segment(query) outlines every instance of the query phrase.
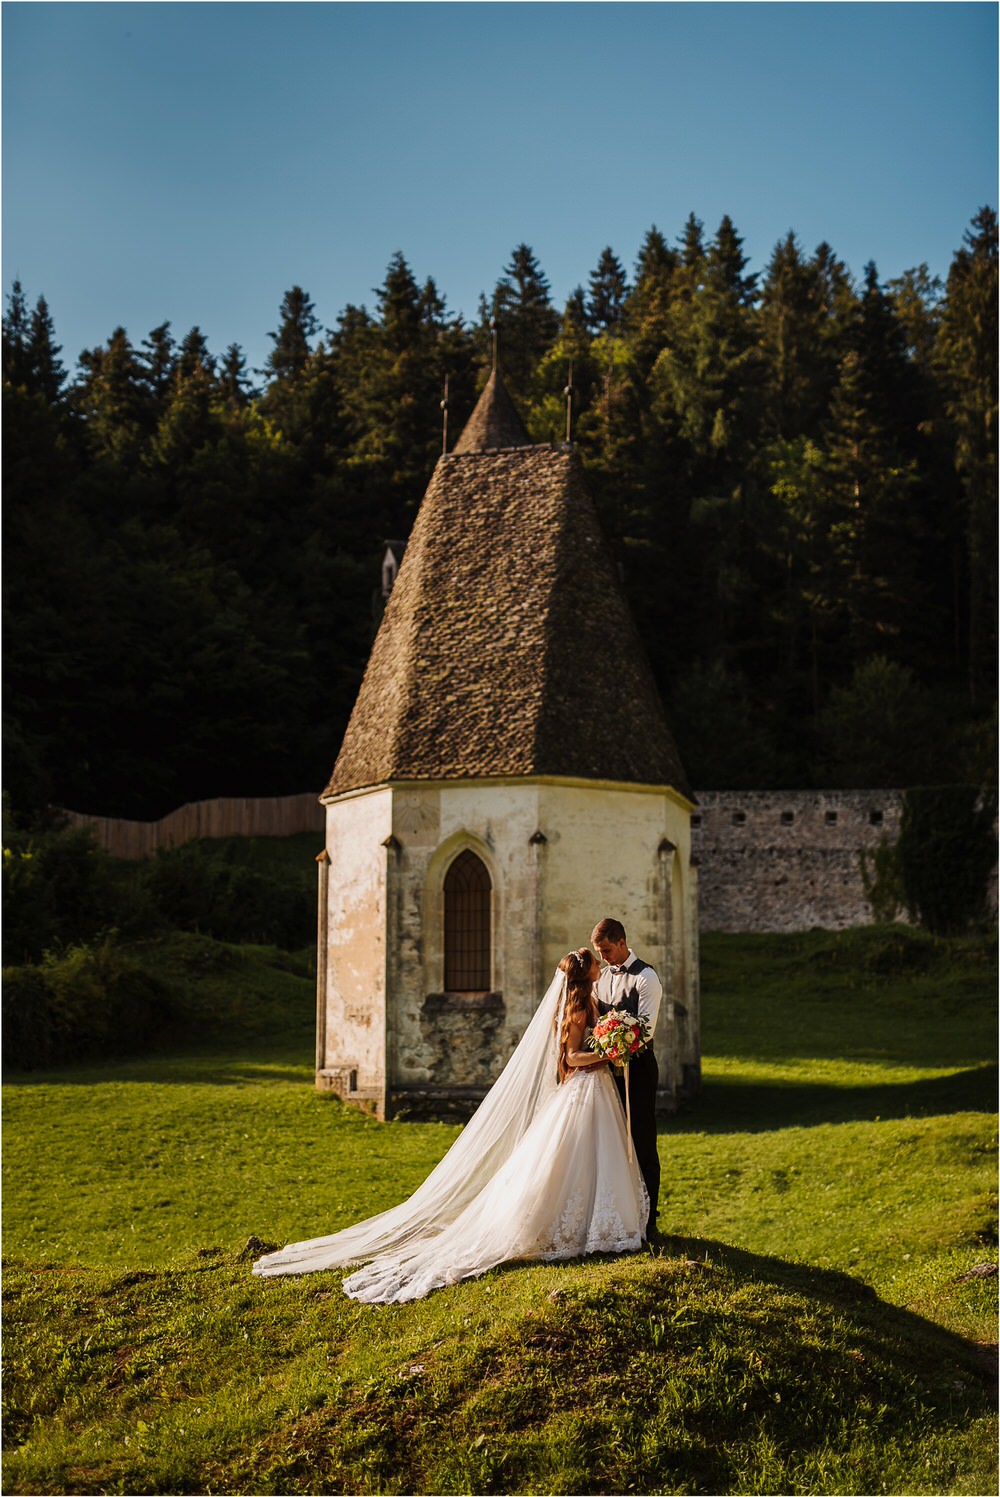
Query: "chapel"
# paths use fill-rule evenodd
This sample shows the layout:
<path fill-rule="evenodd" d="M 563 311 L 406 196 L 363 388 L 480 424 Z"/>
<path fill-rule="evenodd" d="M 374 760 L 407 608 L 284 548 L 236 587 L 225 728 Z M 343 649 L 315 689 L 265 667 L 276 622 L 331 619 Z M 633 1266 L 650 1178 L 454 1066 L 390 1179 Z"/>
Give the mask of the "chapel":
<path fill-rule="evenodd" d="M 565 952 L 588 943 L 592 927 L 605 915 L 623 920 L 632 949 L 657 969 L 664 991 L 654 1040 L 660 1071 L 659 1108 L 669 1112 L 698 1088 L 700 1069 L 696 864 L 691 855 L 692 796 L 578 457 L 571 444 L 533 444 L 496 368 L 453 451 L 440 457 L 406 545 L 335 767 L 325 791 L 326 843 L 319 860 L 316 1083 L 379 1116 L 462 1113 L 478 1102 L 506 1063 Z"/>

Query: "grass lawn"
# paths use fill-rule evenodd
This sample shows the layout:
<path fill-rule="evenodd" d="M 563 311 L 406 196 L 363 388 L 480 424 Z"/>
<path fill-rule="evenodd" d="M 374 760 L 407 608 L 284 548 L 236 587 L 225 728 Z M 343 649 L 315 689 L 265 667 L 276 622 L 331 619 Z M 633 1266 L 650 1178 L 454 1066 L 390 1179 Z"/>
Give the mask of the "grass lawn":
<path fill-rule="evenodd" d="M 663 1244 L 633 1259 L 508 1268 L 405 1307 L 363 1307 L 343 1299 L 336 1274 L 256 1282 L 239 1254 L 250 1235 L 270 1244 L 326 1232 L 394 1203 L 414 1187 L 457 1134 L 451 1125 L 373 1121 L 311 1090 L 313 980 L 284 966 L 281 1028 L 235 1046 L 9 1079 L 5 1092 L 8 1491 L 371 1492 L 990 1492 L 995 1490 L 993 1400 L 980 1344 L 996 1341 L 996 1277 L 963 1276 L 996 1258 L 996 944 L 981 938 L 941 942 L 899 927 L 831 935 L 705 937 L 702 948 L 704 1089 L 696 1105 L 661 1129 Z M 241 951 L 245 982 L 264 984 L 273 953 Z"/>

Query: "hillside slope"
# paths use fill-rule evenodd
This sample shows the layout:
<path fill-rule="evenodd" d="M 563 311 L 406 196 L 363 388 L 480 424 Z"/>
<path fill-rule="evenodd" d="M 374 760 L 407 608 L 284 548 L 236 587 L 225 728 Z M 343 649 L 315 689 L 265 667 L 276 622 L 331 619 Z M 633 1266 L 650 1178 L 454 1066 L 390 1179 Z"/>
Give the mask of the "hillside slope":
<path fill-rule="evenodd" d="M 210 1248 L 174 1271 L 8 1271 L 6 1490 L 12 1493 L 71 1492 L 384 1493 L 485 1492 L 857 1493 L 882 1491 L 980 1493 L 994 1490 L 995 1424 L 990 1380 L 970 1345 L 884 1302 L 845 1275 L 802 1268 L 705 1241 L 690 1240 L 635 1257 L 503 1270 L 405 1307 L 363 1307 L 343 1298 L 336 1274 L 261 1283 L 250 1278 L 249 1261 Z"/>

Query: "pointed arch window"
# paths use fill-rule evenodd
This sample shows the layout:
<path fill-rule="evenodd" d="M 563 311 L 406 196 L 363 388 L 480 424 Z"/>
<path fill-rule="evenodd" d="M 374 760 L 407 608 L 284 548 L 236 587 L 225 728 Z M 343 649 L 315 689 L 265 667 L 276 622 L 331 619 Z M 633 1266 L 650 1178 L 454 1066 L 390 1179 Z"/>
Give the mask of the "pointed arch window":
<path fill-rule="evenodd" d="M 484 992 L 490 990 L 492 971 L 492 883 L 486 866 L 475 853 L 465 849 L 450 865 L 444 878 L 444 969 L 445 989 L 450 992 Z"/>

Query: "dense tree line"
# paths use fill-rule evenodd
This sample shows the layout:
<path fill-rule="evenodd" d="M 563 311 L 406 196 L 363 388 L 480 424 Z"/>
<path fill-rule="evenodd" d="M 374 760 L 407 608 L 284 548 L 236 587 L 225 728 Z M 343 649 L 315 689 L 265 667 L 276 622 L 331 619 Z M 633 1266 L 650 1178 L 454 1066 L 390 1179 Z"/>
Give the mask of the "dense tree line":
<path fill-rule="evenodd" d="M 251 372 L 237 344 L 216 355 L 197 326 L 178 342 L 164 323 L 136 346 L 121 327 L 66 374 L 49 307 L 14 283 L 3 322 L 7 789 L 25 812 L 52 802 L 107 814 L 155 816 L 190 798 L 318 789 L 330 769 L 372 641 L 381 542 L 406 535 L 441 446 L 441 393 L 448 377 L 450 438 L 455 439 L 490 368 L 495 333 L 505 376 L 536 441 L 564 440 L 567 384 L 572 384 L 573 430 L 693 780 L 700 787 L 980 781 L 994 761 L 996 706 L 997 224 L 990 208 L 974 218 L 943 285 L 922 266 L 884 284 L 871 264 L 857 285 L 828 244 L 808 254 L 790 233 L 755 276 L 728 216 L 710 239 L 692 214 L 675 244 L 652 227 L 630 273 L 609 246 L 560 314 L 532 249 L 520 244 L 470 326 L 450 315 L 433 279 L 419 285 L 401 253 L 393 257 L 373 308 L 348 306 L 328 331 L 301 287 L 285 294 L 265 369 Z"/>

